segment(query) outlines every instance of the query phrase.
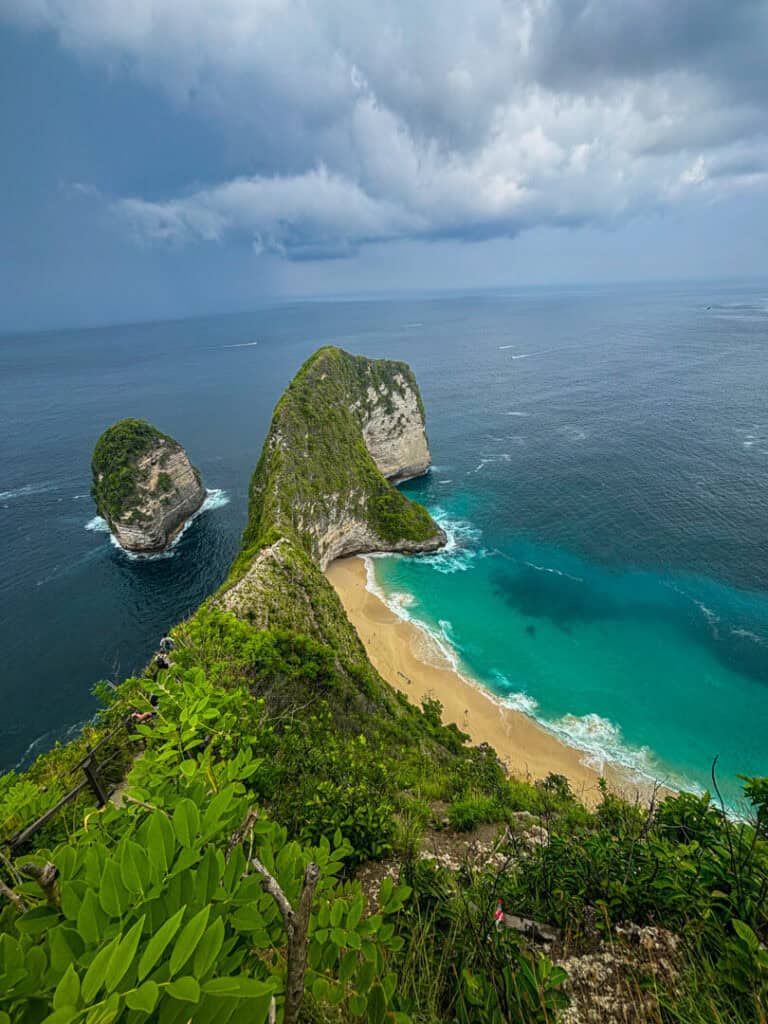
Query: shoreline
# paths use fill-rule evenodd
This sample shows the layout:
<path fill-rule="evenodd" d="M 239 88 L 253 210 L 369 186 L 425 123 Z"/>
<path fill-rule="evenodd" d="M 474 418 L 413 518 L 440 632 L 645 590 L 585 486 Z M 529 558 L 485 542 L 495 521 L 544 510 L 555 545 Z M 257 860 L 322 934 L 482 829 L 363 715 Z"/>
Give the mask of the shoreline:
<path fill-rule="evenodd" d="M 523 712 L 504 705 L 485 687 L 461 674 L 426 630 L 415 623 L 397 616 L 378 595 L 369 590 L 366 561 L 361 555 L 336 560 L 328 566 L 325 575 L 335 590 L 373 665 L 385 680 L 418 707 L 425 698 L 437 698 L 443 706 L 444 724 L 453 722 L 477 744 L 487 742 L 493 747 L 511 775 L 531 782 L 545 778 L 549 773 L 562 774 L 567 778 L 575 795 L 591 809 L 601 801 L 598 779 L 604 776 L 611 791 L 631 800 L 650 801 L 653 783 L 638 780 L 627 768 L 606 762 L 600 771 L 585 763 L 586 753 L 564 743 Z M 668 794 L 671 790 L 663 789 L 659 795 Z"/>

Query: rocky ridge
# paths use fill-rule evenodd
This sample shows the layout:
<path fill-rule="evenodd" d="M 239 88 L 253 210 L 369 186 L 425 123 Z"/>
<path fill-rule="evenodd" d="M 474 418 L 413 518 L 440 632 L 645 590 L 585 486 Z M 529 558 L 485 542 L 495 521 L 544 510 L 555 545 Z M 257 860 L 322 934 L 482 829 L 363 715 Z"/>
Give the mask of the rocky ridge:
<path fill-rule="evenodd" d="M 264 592 L 273 588 L 265 582 L 275 571 L 275 560 L 284 564 L 298 545 L 321 572 L 335 558 L 362 552 L 391 551 L 414 553 L 435 551 L 447 541 L 444 533 L 423 507 L 411 502 L 392 483 L 425 473 L 431 464 L 423 406 L 413 372 L 403 363 L 354 356 L 334 347 L 325 347 L 307 361 L 278 403 L 251 487 L 249 523 L 233 583 L 222 594 L 224 606 L 244 614 L 246 604 L 256 616 L 263 617 Z"/>
<path fill-rule="evenodd" d="M 113 535 L 122 548 L 130 552 L 147 553 L 160 552 L 168 547 L 191 516 L 199 510 L 207 496 L 199 472 L 192 466 L 186 452 L 179 443 L 144 421 L 124 419 L 107 429 L 99 440 L 94 451 L 92 492 L 99 513 L 106 520 Z"/>

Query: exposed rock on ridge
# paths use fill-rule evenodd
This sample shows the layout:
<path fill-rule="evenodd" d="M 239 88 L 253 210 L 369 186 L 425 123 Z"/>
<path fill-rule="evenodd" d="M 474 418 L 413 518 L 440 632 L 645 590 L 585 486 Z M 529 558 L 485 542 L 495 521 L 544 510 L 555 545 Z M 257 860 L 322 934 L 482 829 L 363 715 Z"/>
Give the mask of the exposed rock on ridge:
<path fill-rule="evenodd" d="M 192 466 L 186 453 L 179 443 L 144 421 L 128 419 L 114 424 L 100 438 L 94 451 L 92 492 L 99 513 L 107 522 L 118 543 L 126 550 L 145 553 L 159 552 L 167 548 L 193 514 L 199 510 L 206 496 L 199 472 Z"/>
<path fill-rule="evenodd" d="M 396 481 L 401 481 L 422 475 L 428 470 L 431 460 L 426 434 L 423 409 L 415 383 L 406 379 L 401 373 L 395 373 L 393 378 L 394 388 L 389 390 L 384 383 L 380 384 L 378 392 L 369 386 L 366 396 L 367 400 L 361 411 L 363 415 L 363 438 L 370 454 L 383 476 Z"/>
<path fill-rule="evenodd" d="M 413 373 L 405 363 L 354 356 L 327 346 L 308 359 L 279 402 L 251 486 L 250 513 L 243 549 L 233 569 L 233 582 L 225 587 L 221 596 L 226 607 L 261 621 L 266 593 L 274 593 L 274 568 L 296 563 L 290 552 L 298 546 L 321 571 L 336 557 L 364 552 L 391 551 L 414 553 L 435 551 L 447 541 L 444 533 L 423 507 L 410 501 L 390 482 L 425 473 L 430 463 L 422 403 Z"/>

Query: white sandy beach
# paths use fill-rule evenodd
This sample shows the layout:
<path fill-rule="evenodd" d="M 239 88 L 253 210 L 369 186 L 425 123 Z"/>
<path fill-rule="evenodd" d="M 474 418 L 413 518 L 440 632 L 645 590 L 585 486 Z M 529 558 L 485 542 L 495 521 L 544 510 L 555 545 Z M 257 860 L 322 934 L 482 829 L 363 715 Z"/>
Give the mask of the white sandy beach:
<path fill-rule="evenodd" d="M 426 632 L 413 623 L 399 617 L 376 595 L 367 589 L 366 564 L 361 556 L 336 560 L 326 572 L 360 637 L 372 663 L 386 681 L 418 705 L 427 697 L 437 698 L 443 705 L 444 723 L 453 722 L 471 737 L 472 743 L 486 742 L 493 746 L 511 774 L 533 781 L 554 773 L 567 777 L 574 792 L 590 807 L 600 800 L 598 781 L 600 774 L 605 776 L 611 788 L 630 798 L 647 799 L 651 787 L 633 780 L 626 771 L 617 766 L 606 765 L 599 771 L 585 763 L 584 753 L 561 742 L 531 718 L 521 712 L 505 706 L 480 685 L 460 674 Z"/>

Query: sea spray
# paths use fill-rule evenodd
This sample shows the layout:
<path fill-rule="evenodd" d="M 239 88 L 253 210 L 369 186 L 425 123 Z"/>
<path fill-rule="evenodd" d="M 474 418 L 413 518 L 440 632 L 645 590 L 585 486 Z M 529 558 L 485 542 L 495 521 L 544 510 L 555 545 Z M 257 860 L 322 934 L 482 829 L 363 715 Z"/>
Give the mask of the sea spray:
<path fill-rule="evenodd" d="M 230 500 L 229 495 L 222 489 L 215 488 L 207 490 L 205 499 L 200 507 L 187 521 L 166 550 L 158 553 L 148 554 L 124 550 L 115 537 L 110 532 L 108 522 L 98 515 L 89 520 L 84 527 L 88 531 L 100 533 L 110 533 L 110 540 L 113 546 L 131 561 L 152 561 L 172 557 L 179 542 L 191 524 L 204 513 L 226 506 Z"/>

